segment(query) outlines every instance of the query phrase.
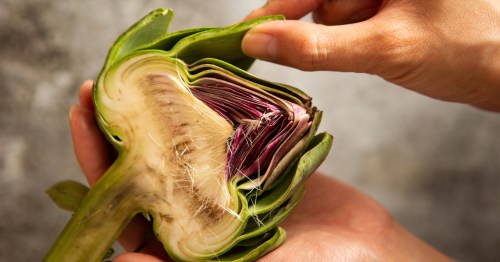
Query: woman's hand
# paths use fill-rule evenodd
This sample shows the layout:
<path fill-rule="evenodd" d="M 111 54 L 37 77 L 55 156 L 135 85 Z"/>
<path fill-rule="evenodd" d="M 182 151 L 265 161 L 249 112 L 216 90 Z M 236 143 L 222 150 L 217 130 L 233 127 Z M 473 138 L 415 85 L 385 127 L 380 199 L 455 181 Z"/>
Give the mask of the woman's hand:
<path fill-rule="evenodd" d="M 394 261 L 447 261 L 446 257 L 399 226 L 384 208 L 372 199 L 351 187 L 333 179 L 319 174 L 315 174 L 307 181 L 306 192 L 303 201 L 281 225 L 287 230 L 287 239 L 285 244 L 264 257 L 260 261 L 364 261 L 371 260 Z M 70 113 L 70 123 L 75 153 L 82 170 L 91 186 L 95 184 L 115 159 L 115 153 L 99 130 L 94 114 L 91 96 L 92 82 L 87 80 L 81 87 L 80 96 L 80 105 L 73 106 Z M 126 250 L 131 251 L 117 257 L 114 261 L 157 261 L 171 261 L 161 245 L 151 233 L 151 224 L 141 217 L 136 217 L 125 230 L 119 240 Z"/>
<path fill-rule="evenodd" d="M 269 0 L 266 5 L 253 11 L 246 19 L 275 14 L 283 14 L 290 20 L 269 22 L 258 26 L 250 30 L 243 39 L 242 48 L 247 55 L 304 70 L 329 70 L 367 73 L 380 76 L 388 81 L 437 99 L 465 103 L 486 109 L 500 111 L 500 2 L 495 0 L 460 1 L 451 0 Z M 293 20 L 300 18 L 311 12 L 317 24 Z"/>

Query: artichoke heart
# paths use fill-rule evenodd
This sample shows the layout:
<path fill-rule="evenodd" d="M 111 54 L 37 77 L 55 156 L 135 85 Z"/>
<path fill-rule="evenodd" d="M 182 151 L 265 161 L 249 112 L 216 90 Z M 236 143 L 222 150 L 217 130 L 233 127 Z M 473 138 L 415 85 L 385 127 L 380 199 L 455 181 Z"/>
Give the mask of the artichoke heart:
<path fill-rule="evenodd" d="M 300 90 L 286 85 L 267 81 L 245 72 L 254 60 L 243 54 L 240 45 L 244 33 L 259 23 L 283 18 L 279 16 L 265 17 L 222 28 L 197 28 L 168 33 L 167 28 L 174 13 L 169 9 L 159 9 L 150 13 L 126 31 L 113 45 L 93 90 L 96 118 L 102 131 L 118 153 L 118 158 L 94 187 L 88 192 L 45 260 L 50 261 L 100 261 L 132 217 L 141 213 L 152 221 L 153 231 L 169 255 L 177 261 L 251 261 L 273 250 L 285 241 L 286 233 L 278 225 L 300 201 L 306 179 L 323 161 L 331 148 L 332 136 L 326 133 L 316 134 L 321 118 L 321 112 L 311 105 L 311 98 Z"/>

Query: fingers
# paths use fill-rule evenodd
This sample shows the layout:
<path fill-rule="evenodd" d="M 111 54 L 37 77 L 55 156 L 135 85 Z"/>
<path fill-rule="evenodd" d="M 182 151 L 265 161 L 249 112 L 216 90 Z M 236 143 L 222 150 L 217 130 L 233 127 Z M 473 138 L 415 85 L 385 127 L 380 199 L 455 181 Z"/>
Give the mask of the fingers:
<path fill-rule="evenodd" d="M 151 236 L 148 231 L 151 229 L 151 225 L 145 218 L 140 215 L 136 215 L 127 226 L 122 233 L 119 238 L 120 243 L 125 250 L 130 251 L 143 251 L 146 246 L 150 240 Z"/>
<path fill-rule="evenodd" d="M 91 186 L 95 184 L 99 178 L 107 169 L 113 160 L 113 152 L 111 148 L 100 131 L 94 117 L 92 101 L 90 92 L 91 90 L 91 82 L 86 81 L 81 88 L 80 97 L 81 105 L 76 105 L 71 108 L 70 113 L 70 122 L 71 132 L 75 154 L 81 168 Z"/>
<path fill-rule="evenodd" d="M 147 221 L 141 214 L 135 216 L 127 226 L 119 237 L 119 241 L 122 246 L 128 251 L 138 252 L 153 255 L 162 259 L 167 260 L 169 259 L 161 242 L 158 241 L 153 231 L 151 222 Z"/>
<path fill-rule="evenodd" d="M 313 12 L 313 20 L 317 23 L 328 25 L 336 25 L 353 23 L 363 21 L 368 19 L 374 15 L 380 7 L 382 0 L 334 0 L 332 1 L 326 1 Z"/>
<path fill-rule="evenodd" d="M 175 261 L 169 257 L 164 248 L 162 244 L 154 237 L 154 233 L 151 232 L 153 239 L 146 243 L 146 245 L 140 250 L 136 252 L 131 252 L 123 254 L 117 257 L 114 262 L 118 261 L 119 262 L 134 261 L 132 262 L 141 261 L 151 262 L 164 261 Z M 132 226 L 129 225 L 126 230 L 128 231 L 132 231 L 131 228 Z M 151 228 L 150 224 L 147 228 Z M 121 239 L 120 242 L 124 245 Z M 123 240 L 123 233 L 121 238 Z"/>
<path fill-rule="evenodd" d="M 384 56 L 387 49 L 383 47 L 385 36 L 373 23 L 366 21 L 360 23 L 337 26 L 328 26 L 309 23 L 301 21 L 272 21 L 257 26 L 249 31 L 244 37 L 242 43 L 242 49 L 248 55 L 260 59 L 293 67 L 303 70 L 329 70 L 372 73 L 380 56 Z"/>
<path fill-rule="evenodd" d="M 326 0 L 269 0 L 265 5 L 260 8 L 254 10 L 244 19 L 246 20 L 264 16 L 280 14 L 284 15 L 288 19 L 299 19 L 304 16 L 316 9 Z"/>
<path fill-rule="evenodd" d="M 165 261 L 161 259 L 151 255 L 140 253 L 126 253 L 119 256 L 112 261 L 115 262 L 139 262 L 137 261 L 146 262 L 163 262 Z"/>
<path fill-rule="evenodd" d="M 263 6 L 252 11 L 244 20 L 270 15 L 281 14 L 288 19 L 299 19 L 309 13 L 313 13 L 313 17 L 315 22 L 327 25 L 337 25 L 357 22 L 365 20 L 373 16 L 377 11 L 383 0 L 297 0 L 270 0 Z"/>
<path fill-rule="evenodd" d="M 328 70 L 362 72 L 373 73 L 370 69 L 374 67 L 375 59 L 370 59 L 378 50 L 374 51 L 372 46 L 377 46 L 376 42 L 382 33 L 369 22 L 345 26 L 329 27 L 296 21 L 273 21 L 259 26 L 249 31 L 243 39 L 242 48 L 247 55 L 260 59 L 293 67 L 304 70 Z M 312 11 L 315 22 L 326 25 L 340 25 L 363 21 L 375 15 L 383 0 L 291 0 L 270 0 L 262 7 L 253 11 L 246 19 L 275 14 L 284 14 L 287 19 L 298 19 Z M 365 61 L 372 61 L 371 65 Z"/>

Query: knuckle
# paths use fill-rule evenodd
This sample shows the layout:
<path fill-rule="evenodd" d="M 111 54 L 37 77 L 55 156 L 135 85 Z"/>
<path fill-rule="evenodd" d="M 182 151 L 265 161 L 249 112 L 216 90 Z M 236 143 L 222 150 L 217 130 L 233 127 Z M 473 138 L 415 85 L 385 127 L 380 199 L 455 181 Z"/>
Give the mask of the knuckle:
<path fill-rule="evenodd" d="M 296 59 L 295 63 L 297 68 L 306 71 L 310 71 L 314 70 L 323 69 L 328 60 L 329 54 L 327 46 L 324 41 L 324 39 L 319 34 L 314 33 L 309 35 L 308 35 L 301 40 L 295 55 Z"/>
<path fill-rule="evenodd" d="M 395 80 L 407 75 L 413 71 L 412 65 L 419 64 L 425 60 L 426 52 L 425 53 L 426 48 L 422 48 L 429 45 L 428 41 L 422 35 L 418 29 L 417 30 L 413 24 L 401 22 L 403 23 L 394 24 L 387 26 L 372 39 L 373 43 L 369 43 L 369 46 L 373 46 L 377 48 L 372 52 L 372 61 L 379 61 L 379 63 L 375 63 L 370 66 L 374 67 L 366 70 L 368 70 L 384 77 L 389 80 Z M 383 66 L 379 66 L 382 61 L 385 65 Z"/>

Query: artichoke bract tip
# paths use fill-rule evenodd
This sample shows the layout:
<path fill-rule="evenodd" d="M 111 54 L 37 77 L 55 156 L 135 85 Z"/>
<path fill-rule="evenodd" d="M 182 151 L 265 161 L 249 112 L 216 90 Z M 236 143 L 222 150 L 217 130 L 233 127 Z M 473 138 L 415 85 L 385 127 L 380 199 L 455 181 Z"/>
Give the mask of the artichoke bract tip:
<path fill-rule="evenodd" d="M 45 261 L 97 261 L 102 258 L 128 222 L 138 213 L 151 215 L 155 234 L 171 257 L 179 261 L 252 261 L 278 247 L 285 239 L 286 233 L 278 225 L 300 201 L 306 180 L 325 158 L 331 148 L 332 136 L 326 133 L 315 135 L 321 119 L 321 112 L 311 105 L 311 98 L 299 89 L 261 79 L 245 71 L 254 62 L 241 51 L 241 40 L 246 31 L 259 23 L 284 18 L 280 16 L 265 17 L 222 28 L 196 28 L 167 33 L 173 13 L 170 9 L 158 9 L 145 16 L 119 37 L 111 49 L 93 90 L 96 118 L 103 132 L 119 153 L 117 160 L 85 197 L 76 212 L 47 257 Z"/>

